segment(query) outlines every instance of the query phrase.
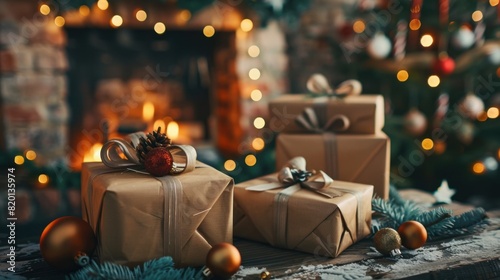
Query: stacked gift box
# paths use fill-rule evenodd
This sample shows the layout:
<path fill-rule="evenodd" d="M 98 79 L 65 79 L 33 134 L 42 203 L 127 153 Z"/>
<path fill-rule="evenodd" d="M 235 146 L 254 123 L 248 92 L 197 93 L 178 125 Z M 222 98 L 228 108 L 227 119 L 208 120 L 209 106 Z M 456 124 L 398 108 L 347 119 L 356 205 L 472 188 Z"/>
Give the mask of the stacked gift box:
<path fill-rule="evenodd" d="M 251 240 L 267 243 L 277 247 L 296 250 L 322 256 L 335 257 L 348 247 L 369 234 L 371 221 L 371 200 L 373 195 L 388 199 L 389 181 L 389 139 L 381 130 L 384 124 L 384 104 L 383 97 L 378 95 L 360 95 L 360 83 L 355 80 L 353 86 L 344 95 L 328 94 L 310 94 L 284 95 L 270 102 L 270 127 L 278 133 L 276 144 L 276 161 L 278 173 L 248 181 L 235 186 L 234 230 L 236 236 Z"/>

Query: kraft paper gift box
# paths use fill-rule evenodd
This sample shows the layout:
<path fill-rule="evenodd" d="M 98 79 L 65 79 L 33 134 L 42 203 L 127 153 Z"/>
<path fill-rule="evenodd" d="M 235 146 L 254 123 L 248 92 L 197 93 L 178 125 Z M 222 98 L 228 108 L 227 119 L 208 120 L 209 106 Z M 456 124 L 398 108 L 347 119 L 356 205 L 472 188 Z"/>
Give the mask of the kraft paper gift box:
<path fill-rule="evenodd" d="M 82 211 L 84 220 L 88 221 L 94 230 L 98 239 L 98 253 L 100 261 L 109 261 L 119 264 L 134 265 L 163 256 L 171 256 L 177 266 L 201 266 L 205 264 L 206 256 L 213 245 L 222 242 L 232 242 L 233 228 L 232 224 L 233 194 L 233 179 L 208 166 L 199 163 L 194 171 L 174 176 L 157 177 L 131 172 L 116 171 L 100 163 L 84 163 L 82 174 Z"/>
<path fill-rule="evenodd" d="M 285 94 L 269 102 L 269 109 L 270 119 L 269 124 L 271 129 L 276 132 L 295 133 L 303 132 L 303 128 L 295 122 L 295 118 L 301 114 L 307 108 L 312 108 L 316 113 L 320 124 L 326 124 L 332 117 L 339 116 L 344 116 L 349 119 L 349 126 L 340 133 L 355 134 L 373 134 L 379 132 L 384 125 L 384 98 L 380 95 L 351 95 L 343 98 L 325 97 L 313 97 L 309 94 Z"/>
<path fill-rule="evenodd" d="M 380 132 L 373 135 L 340 135 L 331 133 L 309 134 L 279 134 L 276 140 L 276 165 L 278 169 L 285 164 L 290 158 L 302 156 L 307 160 L 308 168 L 316 170 L 323 170 L 335 180 L 340 180 L 357 183 L 373 185 L 375 194 L 381 198 L 388 199 L 389 195 L 390 141 L 388 137 L 384 133 Z"/>
<path fill-rule="evenodd" d="M 235 185 L 234 232 L 235 236 L 255 241 L 266 243 L 276 247 L 295 250 L 322 256 L 335 257 L 350 246 L 370 234 L 371 218 L 371 202 L 374 186 L 334 180 L 327 188 L 337 194 L 330 198 L 317 193 L 308 189 L 301 188 L 290 195 L 287 187 L 260 191 L 252 191 L 246 188 L 257 188 L 278 182 L 278 174 L 273 174 Z"/>

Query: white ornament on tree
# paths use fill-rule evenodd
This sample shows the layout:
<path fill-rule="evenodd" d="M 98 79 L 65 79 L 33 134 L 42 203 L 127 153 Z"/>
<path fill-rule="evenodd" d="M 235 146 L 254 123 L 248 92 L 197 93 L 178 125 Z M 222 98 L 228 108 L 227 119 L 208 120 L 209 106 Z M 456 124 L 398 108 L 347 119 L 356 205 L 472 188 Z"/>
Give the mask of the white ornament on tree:
<path fill-rule="evenodd" d="M 474 94 L 468 93 L 465 98 L 460 102 L 459 107 L 460 112 L 466 116 L 472 119 L 476 119 L 484 110 L 484 104 L 482 100 Z"/>
<path fill-rule="evenodd" d="M 466 49 L 472 46 L 475 42 L 475 36 L 473 31 L 469 28 L 465 26 L 461 26 L 458 30 L 453 36 L 452 38 L 452 42 L 455 47 L 461 49 Z"/>
<path fill-rule="evenodd" d="M 496 66 L 496 65 L 500 65 L 500 47 L 495 47 L 495 48 L 490 51 L 492 52 L 489 52 L 488 59 L 490 63 Z"/>
<path fill-rule="evenodd" d="M 367 47 L 367 51 L 370 56 L 375 59 L 381 59 L 386 57 L 390 54 L 392 46 L 391 41 L 384 34 L 379 32 L 380 33 L 375 34 L 373 38 L 369 41 Z"/>

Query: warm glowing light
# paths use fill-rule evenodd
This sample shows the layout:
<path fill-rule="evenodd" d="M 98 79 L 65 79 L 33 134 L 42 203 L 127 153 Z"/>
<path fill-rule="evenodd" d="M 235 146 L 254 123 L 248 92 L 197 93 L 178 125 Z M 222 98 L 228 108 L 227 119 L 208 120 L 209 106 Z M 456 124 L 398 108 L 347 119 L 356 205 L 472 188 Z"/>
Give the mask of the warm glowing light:
<path fill-rule="evenodd" d="M 95 143 L 85 155 L 83 161 L 84 162 L 97 162 L 101 161 L 100 153 L 103 145 L 100 143 Z"/>
<path fill-rule="evenodd" d="M 228 171 L 232 171 L 236 169 L 236 162 L 233 160 L 226 160 L 224 164 L 224 168 Z"/>
<path fill-rule="evenodd" d="M 498 0 L 490 0 L 489 3 L 491 6 L 497 6 L 498 5 L 500 1 Z"/>
<path fill-rule="evenodd" d="M 162 120 L 160 119 L 155 121 L 153 126 L 154 130 L 157 130 L 159 126 L 162 129 L 159 131 L 165 131 L 166 127 L 165 122 Z"/>
<path fill-rule="evenodd" d="M 141 22 L 144 22 L 147 18 L 147 13 L 143 10 L 138 10 L 135 15 L 137 20 Z"/>
<path fill-rule="evenodd" d="M 51 8 L 46 4 L 42 4 L 39 9 L 40 13 L 44 15 L 48 15 L 51 11 Z"/>
<path fill-rule="evenodd" d="M 102 10 L 104 10 L 108 9 L 109 5 L 108 1 L 106 0 L 98 0 L 97 5 L 98 8 Z"/>
<path fill-rule="evenodd" d="M 496 71 L 497 78 L 498 77 L 500 77 L 500 67 L 498 67 Z"/>
<path fill-rule="evenodd" d="M 258 80 L 260 78 L 261 74 L 260 70 L 256 68 L 252 68 L 251 70 L 250 68 L 249 75 L 250 79 L 254 80 Z"/>
<path fill-rule="evenodd" d="M 79 11 L 80 15 L 84 16 L 88 16 L 90 13 L 90 8 L 88 6 L 84 5 L 83 5 L 79 7 Z"/>
<path fill-rule="evenodd" d="M 151 102 L 148 101 L 143 104 L 143 120 L 147 122 L 149 122 L 153 120 L 154 115 L 155 111 L 154 104 Z"/>
<path fill-rule="evenodd" d="M 366 26 L 364 22 L 365 21 L 360 20 L 356 20 L 353 25 L 353 31 L 356 33 L 361 33 L 365 31 Z"/>
<path fill-rule="evenodd" d="M 429 86 L 432 87 L 437 87 L 440 83 L 440 78 L 436 75 L 431 75 L 428 79 L 427 81 Z"/>
<path fill-rule="evenodd" d="M 493 119 L 497 118 L 498 117 L 500 112 L 499 113 L 499 109 L 495 107 L 492 107 L 487 110 L 487 114 L 488 118 Z"/>
<path fill-rule="evenodd" d="M 257 46 L 255 45 L 253 45 L 248 48 L 248 53 L 250 57 L 254 57 L 254 58 L 259 56 L 260 52 L 260 48 Z"/>
<path fill-rule="evenodd" d="M 45 174 L 40 174 L 38 177 L 38 182 L 42 184 L 44 184 L 48 183 L 49 179 L 49 177 Z"/>
<path fill-rule="evenodd" d="M 253 123 L 255 128 L 260 129 L 262 129 L 265 125 L 265 121 L 262 117 L 258 117 L 256 118 L 255 118 Z"/>
<path fill-rule="evenodd" d="M 251 154 L 250 154 L 245 157 L 245 163 L 249 166 L 254 166 L 257 162 L 257 160 L 255 156 Z"/>
<path fill-rule="evenodd" d="M 473 21 L 478 22 L 482 20 L 483 18 L 483 13 L 481 11 L 477 10 L 473 12 L 471 17 Z"/>
<path fill-rule="evenodd" d="M 442 141 L 436 141 L 434 146 L 434 150 L 436 153 L 437 154 L 443 154 L 446 150 L 446 146 L 447 148 L 446 142 Z"/>
<path fill-rule="evenodd" d="M 403 82 L 407 81 L 409 77 L 409 73 L 405 70 L 400 70 L 399 72 L 398 70 L 397 77 L 398 81 Z"/>
<path fill-rule="evenodd" d="M 483 111 L 484 112 L 479 113 L 477 117 L 477 120 L 481 122 L 483 122 L 487 120 L 488 118 L 488 117 L 487 113 Z"/>
<path fill-rule="evenodd" d="M 484 173 L 486 169 L 484 164 L 481 162 L 477 162 L 473 164 L 472 171 L 476 174 L 480 174 Z"/>
<path fill-rule="evenodd" d="M 253 101 L 260 101 L 262 98 L 262 93 L 259 89 L 255 89 L 251 92 L 250 96 Z"/>
<path fill-rule="evenodd" d="M 19 155 L 18 155 L 14 157 L 14 160 L 15 164 L 20 165 L 22 165 L 24 162 L 25 161 L 23 156 Z"/>
<path fill-rule="evenodd" d="M 172 121 L 168 123 L 167 129 L 166 131 L 167 137 L 174 141 L 177 140 L 177 139 L 179 135 L 179 126 L 177 122 L 173 121 Z"/>
<path fill-rule="evenodd" d="M 35 151 L 31 150 L 28 150 L 28 152 L 27 150 L 25 154 L 26 158 L 26 159 L 31 160 L 31 161 L 36 159 L 37 155 Z"/>
<path fill-rule="evenodd" d="M 178 18 L 184 23 L 188 21 L 191 17 L 191 12 L 188 10 L 182 10 L 179 14 Z"/>
<path fill-rule="evenodd" d="M 420 42 L 423 47 L 429 47 L 433 44 L 434 40 L 432 36 L 428 34 L 426 34 L 422 36 Z"/>
<path fill-rule="evenodd" d="M 251 31 L 253 28 L 253 22 L 249 19 L 243 19 L 240 24 L 240 27 L 242 31 L 247 32 Z"/>
<path fill-rule="evenodd" d="M 166 31 L 166 27 L 164 23 L 160 22 L 157 22 L 154 26 L 154 31 L 158 34 L 162 34 Z"/>
<path fill-rule="evenodd" d="M 410 29 L 415 31 L 416 30 L 420 29 L 421 25 L 421 21 L 418 19 L 412 19 L 409 23 L 409 27 Z"/>
<path fill-rule="evenodd" d="M 423 139 L 421 145 L 424 150 L 430 150 L 434 147 L 434 143 L 432 139 L 428 138 L 424 138 L 426 139 Z"/>
<path fill-rule="evenodd" d="M 498 149 L 497 154 L 497 158 L 500 159 L 500 149 Z"/>
<path fill-rule="evenodd" d="M 210 25 L 206 25 L 203 29 L 203 33 L 205 36 L 210 38 L 210 37 L 214 36 L 215 32 L 215 28 L 214 27 Z"/>
<path fill-rule="evenodd" d="M 54 21 L 55 25 L 59 27 L 63 27 L 65 23 L 65 19 L 61 16 L 56 16 L 58 17 L 55 17 Z"/>
<path fill-rule="evenodd" d="M 118 15 L 114 15 L 111 19 L 110 22 L 113 27 L 118 27 L 122 25 L 123 23 L 123 19 L 122 17 Z"/>
<path fill-rule="evenodd" d="M 258 137 L 254 139 L 253 138 L 252 144 L 252 148 L 258 151 L 263 149 L 265 146 L 264 140 L 262 138 Z"/>

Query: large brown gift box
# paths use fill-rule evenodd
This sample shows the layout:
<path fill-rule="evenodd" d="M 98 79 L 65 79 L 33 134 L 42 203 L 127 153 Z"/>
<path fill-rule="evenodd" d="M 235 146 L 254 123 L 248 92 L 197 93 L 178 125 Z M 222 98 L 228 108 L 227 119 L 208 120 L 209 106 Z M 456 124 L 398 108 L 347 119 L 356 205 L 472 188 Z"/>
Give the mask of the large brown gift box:
<path fill-rule="evenodd" d="M 305 252 L 320 256 L 335 257 L 354 243 L 365 237 L 370 233 L 371 217 L 371 200 L 373 192 L 373 186 L 339 181 L 335 181 L 331 184 L 330 188 L 340 192 L 340 196 L 329 198 L 306 189 L 301 189 L 290 196 L 287 203 L 278 211 L 285 211 L 287 218 L 280 218 L 284 213 L 276 214 L 281 200 L 279 194 L 284 188 L 255 192 L 245 188 L 277 181 L 277 174 L 266 176 L 235 185 L 234 232 L 235 236 L 255 241 L 267 243 L 273 246 Z M 279 224 L 283 225 L 280 230 L 275 227 Z"/>
<path fill-rule="evenodd" d="M 315 112 L 318 118 L 319 123 L 323 125 L 327 123 L 331 118 L 341 115 L 346 117 L 349 121 L 349 126 L 341 133 L 356 134 L 371 134 L 379 132 L 384 125 L 384 98 L 380 95 L 359 95 L 347 96 L 343 98 L 323 97 L 313 97 L 307 94 L 287 94 L 279 97 L 271 101 L 269 105 L 270 120 L 269 124 L 271 129 L 277 132 L 296 133 L 304 132 L 304 129 L 295 122 L 295 118 L 301 114 L 307 108 L 312 108 Z"/>
<path fill-rule="evenodd" d="M 290 159 L 298 156 L 302 156 L 307 160 L 308 169 L 323 170 L 334 179 L 372 185 L 374 186 L 374 193 L 381 198 L 388 199 L 389 189 L 390 140 L 384 133 L 380 132 L 373 135 L 339 135 L 331 133 L 313 134 L 279 134 L 276 141 L 276 164 L 277 168 L 281 168 Z"/>
<path fill-rule="evenodd" d="M 194 171 L 174 176 L 167 176 L 158 178 L 133 172 L 116 171 L 107 167 L 101 163 L 84 163 L 82 174 L 82 211 L 84 220 L 90 223 L 98 238 L 98 253 L 100 261 L 111 261 L 118 264 L 134 265 L 163 256 L 172 256 L 177 266 L 200 266 L 205 264 L 206 255 L 213 245 L 222 242 L 232 242 L 233 228 L 233 179 L 206 165 L 199 163 Z"/>

